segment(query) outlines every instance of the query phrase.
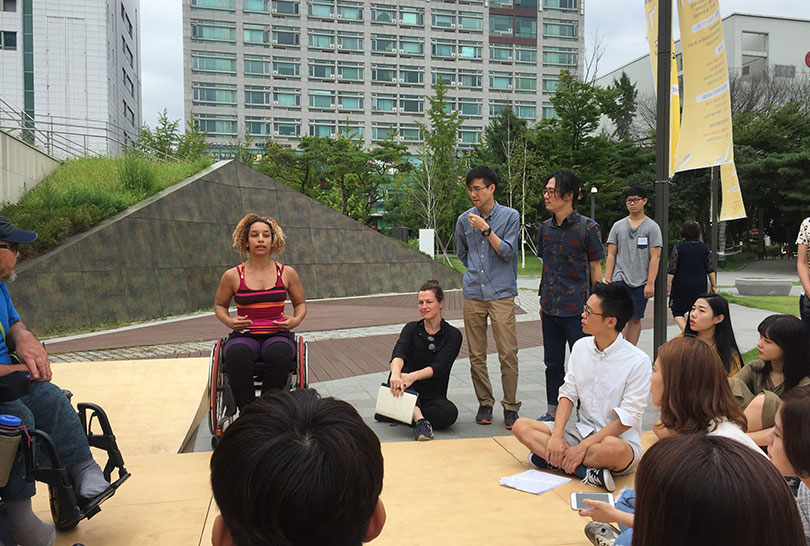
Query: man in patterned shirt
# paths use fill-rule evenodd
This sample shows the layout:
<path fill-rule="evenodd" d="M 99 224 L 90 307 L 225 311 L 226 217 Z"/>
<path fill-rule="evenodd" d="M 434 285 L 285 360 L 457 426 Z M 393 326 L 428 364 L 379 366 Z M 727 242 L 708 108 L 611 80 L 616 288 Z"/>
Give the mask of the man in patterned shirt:
<path fill-rule="evenodd" d="M 579 214 L 573 207 L 582 192 L 580 181 L 570 170 L 559 170 L 552 173 L 547 179 L 543 193 L 545 207 L 552 215 L 551 219 L 541 223 L 537 255 L 543 262 L 540 290 L 541 318 L 543 338 L 548 412 L 539 419 L 552 422 L 556 413 L 559 389 L 565 380 L 565 343 L 571 347 L 583 335 L 580 317 L 592 284 L 602 280 L 601 260 L 605 255 L 601 240 L 601 230 L 596 222 Z"/>

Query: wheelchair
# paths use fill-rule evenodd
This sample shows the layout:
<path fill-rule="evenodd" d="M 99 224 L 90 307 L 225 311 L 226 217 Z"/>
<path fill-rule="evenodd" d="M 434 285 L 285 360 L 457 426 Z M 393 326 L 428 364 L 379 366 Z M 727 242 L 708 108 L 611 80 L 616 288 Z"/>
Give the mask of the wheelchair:
<path fill-rule="evenodd" d="M 50 508 L 55 528 L 61 531 L 72 529 L 83 519 L 90 519 L 102 510 L 99 505 L 114 495 L 117 490 L 130 476 L 124 465 L 124 461 L 119 449 L 108 418 L 104 410 L 96 404 L 88 403 L 78 403 L 78 414 L 90 446 L 107 452 L 107 461 L 103 468 L 103 473 L 110 486 L 102 493 L 93 498 L 86 498 L 78 496 L 73 478 L 63 463 L 52 438 L 46 432 L 38 430 L 28 430 L 28 440 L 24 437 L 18 449 L 23 451 L 25 460 L 27 480 L 45 483 L 49 491 Z M 28 377 L 24 372 L 15 372 L 1 377 L 0 401 L 9 401 L 17 398 L 27 392 Z M 50 462 L 49 467 L 43 463 L 42 453 L 46 454 Z M 117 468 L 118 478 L 113 482 L 113 473 Z M 6 529 L 0 515 L 0 530 Z M 65 390 L 66 395 L 69 400 L 73 394 Z M 6 396 L 10 392 L 15 392 L 10 396 Z"/>
<path fill-rule="evenodd" d="M 237 417 L 238 410 L 233 393 L 229 384 L 227 374 L 224 369 L 224 347 L 227 337 L 216 340 L 211 350 L 209 368 L 208 387 L 207 394 L 209 403 L 208 422 L 209 430 L 212 436 L 211 442 L 212 448 L 216 447 L 224 431 Z M 307 342 L 300 336 L 295 336 L 296 353 L 295 358 L 296 364 L 286 381 L 285 390 L 291 390 L 309 388 L 309 372 Z M 262 362 L 255 362 L 253 372 L 254 386 L 257 390 L 257 397 L 260 393 L 266 363 Z"/>

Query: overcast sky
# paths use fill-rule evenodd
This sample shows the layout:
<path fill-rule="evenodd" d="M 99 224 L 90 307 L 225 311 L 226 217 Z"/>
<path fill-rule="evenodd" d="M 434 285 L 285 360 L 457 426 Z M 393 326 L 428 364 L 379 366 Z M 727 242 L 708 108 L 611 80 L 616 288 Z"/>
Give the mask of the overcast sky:
<path fill-rule="evenodd" d="M 142 94 L 143 121 L 153 127 L 159 111 L 166 107 L 171 119 L 184 119 L 183 96 L 181 0 L 141 0 Z M 604 50 L 599 66 L 599 73 L 606 73 L 648 52 L 644 16 L 644 0 L 584 0 L 586 47 L 591 47 L 595 32 L 601 37 Z M 806 18 L 810 19 L 810 4 L 804 0 L 719 0 L 721 13 L 725 17 L 733 12 Z M 677 39 L 677 23 L 674 32 Z"/>

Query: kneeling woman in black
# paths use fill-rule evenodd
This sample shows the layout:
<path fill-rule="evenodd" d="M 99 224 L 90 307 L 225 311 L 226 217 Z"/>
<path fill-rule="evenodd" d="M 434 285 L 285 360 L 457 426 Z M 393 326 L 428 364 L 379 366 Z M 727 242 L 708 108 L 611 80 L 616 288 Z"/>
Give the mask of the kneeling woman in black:
<path fill-rule="evenodd" d="M 253 383 L 253 363 L 259 361 L 266 363 L 262 391 L 283 388 L 290 372 L 294 369 L 296 349 L 292 330 L 299 325 L 306 315 L 306 303 L 299 276 L 293 268 L 279 263 L 270 257 L 284 250 L 285 242 L 283 231 L 273 219 L 248 213 L 239 223 L 233 233 L 233 245 L 243 256 L 248 255 L 247 261 L 226 271 L 222 277 L 215 301 L 215 315 L 232 331 L 224 345 L 224 363 L 237 405 L 241 409 L 256 398 Z M 293 307 L 293 317 L 283 314 L 288 294 Z M 236 303 L 237 317 L 230 317 L 229 308 L 232 298 Z"/>
<path fill-rule="evenodd" d="M 433 428 L 439 430 L 451 426 L 457 419 L 458 411 L 455 405 L 447 399 L 448 383 L 452 367 L 459 353 L 462 341 L 461 332 L 441 318 L 441 310 L 444 304 L 443 290 L 436 280 L 425 281 L 418 293 L 418 307 L 423 319 L 405 325 L 393 350 L 389 382 L 393 396 L 401 396 L 403 391 L 409 388 L 420 394 L 413 415 L 413 431 L 415 440 L 428 440 L 433 438 Z"/>

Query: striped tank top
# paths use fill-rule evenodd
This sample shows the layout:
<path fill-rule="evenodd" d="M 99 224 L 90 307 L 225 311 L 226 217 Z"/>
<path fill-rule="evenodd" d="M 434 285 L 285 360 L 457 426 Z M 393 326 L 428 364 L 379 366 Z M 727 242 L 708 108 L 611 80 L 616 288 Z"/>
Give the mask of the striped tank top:
<path fill-rule="evenodd" d="M 287 296 L 287 292 L 282 280 L 283 265 L 275 262 L 277 277 L 276 285 L 271 288 L 262 290 L 253 290 L 248 288 L 245 279 L 245 264 L 243 263 L 237 266 L 237 270 L 240 280 L 239 289 L 234 295 L 238 315 L 246 317 L 253 322 L 245 331 L 245 333 L 261 335 L 275 333 L 280 331 L 273 322 L 281 320 Z"/>

